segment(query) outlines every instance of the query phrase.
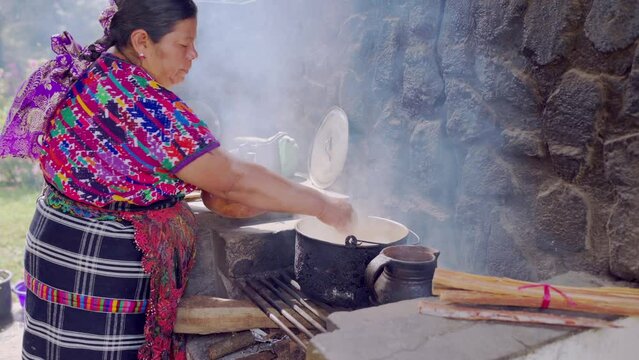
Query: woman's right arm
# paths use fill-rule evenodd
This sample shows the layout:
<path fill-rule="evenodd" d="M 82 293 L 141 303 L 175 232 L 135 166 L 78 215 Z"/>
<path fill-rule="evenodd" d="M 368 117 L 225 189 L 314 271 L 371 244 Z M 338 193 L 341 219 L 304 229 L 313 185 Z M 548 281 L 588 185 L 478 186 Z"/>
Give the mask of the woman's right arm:
<path fill-rule="evenodd" d="M 246 205 L 265 210 L 316 216 L 322 221 L 343 231 L 347 231 L 352 224 L 354 215 L 351 205 L 346 201 L 329 197 L 311 188 L 290 181 L 274 173 L 259 165 L 234 158 L 222 149 L 218 148 L 199 157 L 182 169 L 176 174 L 180 179 L 216 196 L 238 202 Z"/>

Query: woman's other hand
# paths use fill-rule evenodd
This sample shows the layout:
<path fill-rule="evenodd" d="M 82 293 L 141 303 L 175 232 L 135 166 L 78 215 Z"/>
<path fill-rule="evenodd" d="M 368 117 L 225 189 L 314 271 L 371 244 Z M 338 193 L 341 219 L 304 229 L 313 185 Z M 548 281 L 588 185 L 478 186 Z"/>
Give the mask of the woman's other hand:
<path fill-rule="evenodd" d="M 201 196 L 203 204 L 210 210 L 218 215 L 229 218 L 235 218 L 240 219 L 251 218 L 265 213 L 267 211 L 253 207 L 216 196 L 206 191 L 202 190 Z"/>
<path fill-rule="evenodd" d="M 353 234 L 355 227 L 357 218 L 352 206 L 347 200 L 325 196 L 325 204 L 320 214 L 317 216 L 319 220 L 337 229 L 340 233 L 347 234 Z"/>

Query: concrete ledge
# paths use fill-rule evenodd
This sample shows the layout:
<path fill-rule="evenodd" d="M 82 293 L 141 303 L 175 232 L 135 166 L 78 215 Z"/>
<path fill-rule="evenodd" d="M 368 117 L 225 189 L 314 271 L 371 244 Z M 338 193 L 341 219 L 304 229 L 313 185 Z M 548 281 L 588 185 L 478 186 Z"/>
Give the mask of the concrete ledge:
<path fill-rule="evenodd" d="M 511 325 L 495 323 L 453 320 L 418 314 L 418 300 L 410 300 L 344 313 L 335 313 L 329 316 L 333 332 L 315 336 L 311 341 L 313 349 L 309 352 L 308 359 L 344 360 L 359 359 L 422 359 L 428 357 L 452 360 L 476 360 L 509 358 L 527 353 L 534 348 L 576 333 L 573 329 Z"/>
<path fill-rule="evenodd" d="M 600 329 L 587 331 L 534 350 L 530 353 L 516 359 L 522 360 L 568 359 L 591 360 L 609 359 L 611 360 L 634 359 L 639 358 L 639 317 L 625 318 L 615 322 L 623 328 Z"/>

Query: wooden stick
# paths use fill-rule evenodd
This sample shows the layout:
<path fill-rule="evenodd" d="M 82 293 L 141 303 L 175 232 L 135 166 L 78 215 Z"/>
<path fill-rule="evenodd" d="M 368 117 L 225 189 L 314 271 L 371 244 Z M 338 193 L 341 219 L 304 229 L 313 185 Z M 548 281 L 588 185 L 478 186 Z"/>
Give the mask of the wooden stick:
<path fill-rule="evenodd" d="M 585 295 L 581 294 L 571 295 L 572 304 L 558 294 L 553 294 L 551 299 L 548 304 L 547 308 L 552 309 L 575 311 L 602 314 L 633 316 L 639 316 L 639 301 L 610 297 L 612 298 L 607 298 L 600 296 Z M 440 292 L 440 300 L 447 303 L 462 304 L 485 305 L 508 306 L 540 308 L 541 306 L 543 297 L 535 297 L 507 294 L 497 294 L 474 291 L 454 290 L 447 290 Z"/>
<path fill-rule="evenodd" d="M 580 317 L 570 317 L 558 315 L 517 311 L 482 309 L 451 305 L 430 301 L 421 300 L 418 305 L 420 314 L 424 314 L 449 318 L 468 320 L 485 320 L 533 324 L 556 325 L 586 328 L 598 328 L 621 327 L 609 321 Z"/>

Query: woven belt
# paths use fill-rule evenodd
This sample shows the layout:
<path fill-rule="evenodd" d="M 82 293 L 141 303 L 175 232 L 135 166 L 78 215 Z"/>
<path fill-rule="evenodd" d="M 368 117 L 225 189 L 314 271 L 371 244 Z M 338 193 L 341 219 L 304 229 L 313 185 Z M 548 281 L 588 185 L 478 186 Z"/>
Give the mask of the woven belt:
<path fill-rule="evenodd" d="M 147 305 L 147 300 L 125 300 L 83 295 L 54 288 L 43 283 L 33 277 L 29 273 L 25 273 L 25 282 L 29 291 L 39 298 L 46 301 L 80 309 L 97 312 L 116 313 L 123 313 L 136 314 L 145 312 Z"/>
<path fill-rule="evenodd" d="M 133 212 L 155 210 L 165 209 L 173 206 L 183 200 L 184 196 L 177 196 L 145 206 L 136 205 L 124 202 L 115 202 L 110 204 L 103 208 L 98 207 L 76 201 L 65 196 L 52 186 L 46 183 L 42 194 L 45 204 L 63 213 L 78 217 L 102 221 L 122 221 L 121 216 L 117 213 L 122 212 Z"/>

